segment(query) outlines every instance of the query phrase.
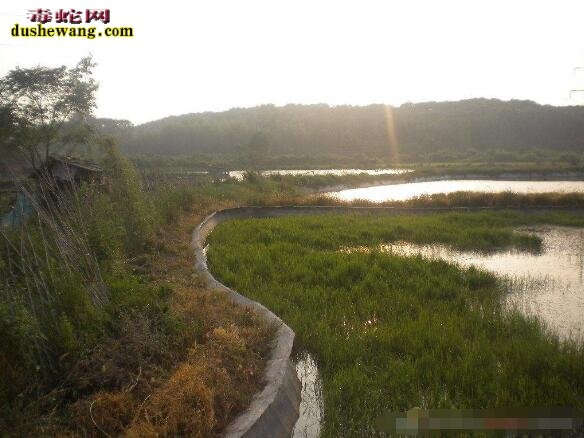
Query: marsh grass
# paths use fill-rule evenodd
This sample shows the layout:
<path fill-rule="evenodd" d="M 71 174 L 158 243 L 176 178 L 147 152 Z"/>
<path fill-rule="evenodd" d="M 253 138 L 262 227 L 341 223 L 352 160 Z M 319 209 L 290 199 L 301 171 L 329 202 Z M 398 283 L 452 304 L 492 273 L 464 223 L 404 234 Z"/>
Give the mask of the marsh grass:
<path fill-rule="evenodd" d="M 494 193 L 472 192 L 458 192 L 446 194 L 423 195 L 406 201 L 373 202 L 366 200 L 342 201 L 318 191 L 331 191 L 331 187 L 347 187 L 373 185 L 377 183 L 407 182 L 404 177 L 410 177 L 416 173 L 400 175 L 310 175 L 302 176 L 280 175 L 263 176 L 251 171 L 242 182 L 231 178 L 218 182 L 206 177 L 195 182 L 183 180 L 166 175 L 149 178 L 146 188 L 157 209 L 161 211 L 164 218 L 172 222 L 176 217 L 176 212 L 206 209 L 246 205 L 316 205 L 359 206 L 424 207 L 571 207 L 579 208 L 584 206 L 584 193 L 550 193 L 520 194 L 512 192 Z"/>
<path fill-rule="evenodd" d="M 400 257 L 374 250 L 364 254 L 338 252 L 340 247 L 362 245 L 372 246 L 394 240 L 405 240 L 418 243 L 440 243 L 462 249 L 485 250 L 504 248 L 532 249 L 540 244 L 538 239 L 513 232 L 511 227 L 540 223 L 582 225 L 582 217 L 564 213 L 525 214 L 516 212 L 484 212 L 393 216 L 343 215 L 229 221 L 220 224 L 210 237 L 208 254 L 211 270 L 225 283 L 270 308 L 296 331 L 296 349 L 308 350 L 318 363 L 324 390 L 324 437 L 372 435 L 375 417 L 389 411 L 403 411 L 416 406 L 424 408 L 477 408 L 566 405 L 584 408 L 584 348 L 571 341 L 562 342 L 536 319 L 503 308 L 504 284 L 492 275 L 474 268 L 464 269 L 446 262 L 415 257 Z"/>

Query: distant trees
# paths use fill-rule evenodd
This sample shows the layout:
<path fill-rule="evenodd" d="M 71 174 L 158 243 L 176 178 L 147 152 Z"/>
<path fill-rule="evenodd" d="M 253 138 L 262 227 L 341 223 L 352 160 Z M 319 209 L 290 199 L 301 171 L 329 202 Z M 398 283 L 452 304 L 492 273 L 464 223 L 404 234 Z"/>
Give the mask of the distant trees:
<path fill-rule="evenodd" d="M 18 152 L 35 168 L 48 159 L 55 149 L 84 143 L 90 135 L 85 122 L 95 108 L 95 93 L 98 86 L 92 75 L 94 64 L 91 57 L 85 57 L 73 68 L 62 67 L 50 68 L 40 66 L 26 69 L 16 68 L 0 79 L 0 146 L 4 153 Z"/>
<path fill-rule="evenodd" d="M 267 105 L 248 109 L 234 109 L 219 113 L 202 113 L 171 117 L 131 128 L 122 144 L 126 152 L 134 154 L 189 155 L 200 154 L 220 156 L 259 163 L 286 156 L 288 161 L 304 156 L 308 157 L 325 156 L 344 158 L 360 157 L 365 160 L 390 162 L 385 105 L 354 106 L 302 105 L 288 105 L 281 107 Z M 545 149 L 563 152 L 584 151 L 584 107 L 560 107 L 544 106 L 526 101 L 504 102 L 492 99 L 472 99 L 458 102 L 406 104 L 392 110 L 396 133 L 398 159 L 449 161 L 483 155 L 492 161 L 495 155 L 506 159 Z"/>
<path fill-rule="evenodd" d="M 255 132 L 246 146 L 246 151 L 252 170 L 266 161 L 269 150 L 269 141 L 267 136 L 261 131 Z"/>

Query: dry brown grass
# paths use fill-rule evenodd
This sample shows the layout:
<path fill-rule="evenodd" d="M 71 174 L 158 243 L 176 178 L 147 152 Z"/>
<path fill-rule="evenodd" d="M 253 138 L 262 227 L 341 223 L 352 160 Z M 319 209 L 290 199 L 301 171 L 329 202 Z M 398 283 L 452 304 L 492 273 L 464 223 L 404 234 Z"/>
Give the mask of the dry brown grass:
<path fill-rule="evenodd" d="M 36 403 L 25 408 L 27 423 L 13 430 L 18 435 L 93 436 L 192 436 L 209 437 L 218 436 L 228 423 L 247 407 L 252 397 L 263 385 L 263 372 L 273 333 L 255 314 L 230 302 L 226 296 L 205 289 L 194 272 L 190 233 L 201 217 L 191 216 L 181 220 L 172 230 L 160 231 L 157 246 L 157 253 L 134 261 L 134 269 L 148 275 L 152 284 L 169 284 L 173 291 L 169 299 L 171 308 L 181 325 L 177 335 L 170 339 L 159 334 L 155 323 L 131 313 L 124 315 L 120 335 L 101 343 L 83 359 L 71 364 L 63 386 L 54 390 Z"/>

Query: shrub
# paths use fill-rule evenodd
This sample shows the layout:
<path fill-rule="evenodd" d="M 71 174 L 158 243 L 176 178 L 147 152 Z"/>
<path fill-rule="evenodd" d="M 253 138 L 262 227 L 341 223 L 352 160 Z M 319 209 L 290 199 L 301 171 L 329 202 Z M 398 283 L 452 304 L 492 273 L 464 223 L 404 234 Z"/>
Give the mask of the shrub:
<path fill-rule="evenodd" d="M 3 310 L 0 314 L 3 341 L 0 345 L 0 354 L 12 365 L 0 371 L 7 371 L 0 379 L 15 391 L 21 389 L 18 384 L 37 385 L 45 381 L 51 381 L 59 375 L 59 357 L 66 353 L 75 353 L 94 341 L 99 332 L 101 307 L 107 298 L 102 280 L 91 254 L 85 252 L 87 247 L 81 233 L 75 234 L 75 241 L 71 236 L 72 223 L 62 215 L 49 216 L 36 212 L 34 217 L 19 229 L 2 233 L 3 241 L 0 250 L 3 262 L 0 266 L 0 306 Z M 4 337 L 11 340 L 4 343 Z"/>
<path fill-rule="evenodd" d="M 116 208 L 111 199 L 107 194 L 98 192 L 95 187 L 85 186 L 82 189 L 82 195 L 85 205 L 90 206 L 85 211 L 84 217 L 88 242 L 93 251 L 102 271 L 107 272 L 121 273 L 123 271 L 124 243 L 127 238 L 127 231 L 121 218 L 117 213 Z"/>
<path fill-rule="evenodd" d="M 112 142 L 105 141 L 105 151 L 104 166 L 106 170 L 107 182 L 107 192 L 110 197 L 115 211 L 124 225 L 125 232 L 124 249 L 129 254 L 135 255 L 148 248 L 153 241 L 155 226 L 153 206 L 149 204 L 145 198 L 140 178 L 134 166 L 128 159 L 121 155 Z"/>
<path fill-rule="evenodd" d="M 127 259 L 148 249 L 153 239 L 155 221 L 142 190 L 140 180 L 133 166 L 108 142 L 104 162 L 107 175 L 106 187 L 93 183 L 64 188 L 51 179 L 51 175 L 43 175 L 34 183 L 21 188 L 31 202 L 33 212 L 21 226 L 0 230 L 0 327 L 3 333 L 0 348 L 0 390 L 5 400 L 22 391 L 53 385 L 61 378 L 68 365 L 94 346 L 104 336 L 118 329 L 119 320 L 129 314 L 139 314 L 152 319 L 159 329 L 169 332 L 177 329 L 165 300 L 170 292 L 165 289 L 153 289 L 131 276 L 126 267 Z"/>

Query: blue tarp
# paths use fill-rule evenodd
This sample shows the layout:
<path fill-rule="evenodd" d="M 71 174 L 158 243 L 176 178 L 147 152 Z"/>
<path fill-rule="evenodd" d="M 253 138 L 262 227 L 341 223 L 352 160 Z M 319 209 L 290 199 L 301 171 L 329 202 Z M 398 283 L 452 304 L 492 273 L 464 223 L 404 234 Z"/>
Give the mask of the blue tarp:
<path fill-rule="evenodd" d="M 30 200 L 26 194 L 22 192 L 18 192 L 16 201 L 11 211 L 2 218 L 1 225 L 5 227 L 9 226 L 13 226 L 21 224 L 27 216 L 31 214 L 33 209 Z"/>

